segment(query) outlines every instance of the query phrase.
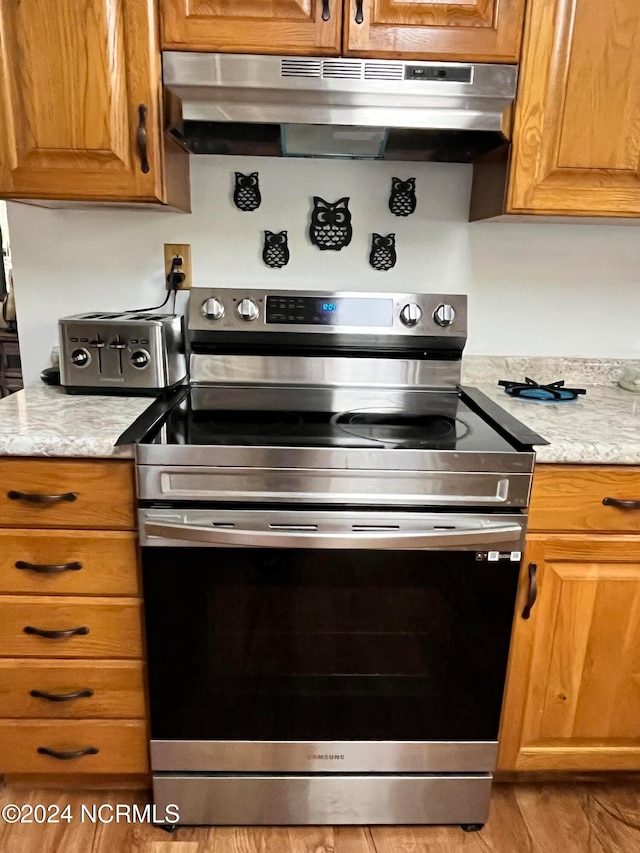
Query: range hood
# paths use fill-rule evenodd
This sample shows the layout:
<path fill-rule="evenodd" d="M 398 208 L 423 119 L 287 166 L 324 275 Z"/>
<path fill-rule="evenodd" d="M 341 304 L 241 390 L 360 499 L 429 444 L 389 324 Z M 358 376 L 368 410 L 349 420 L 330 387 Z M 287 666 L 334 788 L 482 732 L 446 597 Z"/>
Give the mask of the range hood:
<path fill-rule="evenodd" d="M 322 157 L 377 158 L 396 160 L 428 160 L 468 162 L 505 143 L 505 113 L 516 94 L 517 67 L 508 65 L 312 57 L 268 56 L 182 52 L 163 52 L 163 76 L 165 87 L 180 101 L 182 116 L 169 128 L 174 136 L 193 153 Z"/>

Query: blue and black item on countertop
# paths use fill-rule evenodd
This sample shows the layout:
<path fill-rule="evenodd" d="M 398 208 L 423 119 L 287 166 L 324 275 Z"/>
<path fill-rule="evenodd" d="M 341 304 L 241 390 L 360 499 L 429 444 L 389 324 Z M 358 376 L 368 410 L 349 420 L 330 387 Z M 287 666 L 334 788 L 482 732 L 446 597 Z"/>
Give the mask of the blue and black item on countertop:
<path fill-rule="evenodd" d="M 577 396 L 586 394 L 586 389 L 574 388 L 566 388 L 563 379 L 549 384 L 540 384 L 525 376 L 524 382 L 518 382 L 503 380 L 498 380 L 498 385 L 505 388 L 505 392 L 513 397 L 527 400 L 549 402 L 566 402 L 575 400 Z"/>

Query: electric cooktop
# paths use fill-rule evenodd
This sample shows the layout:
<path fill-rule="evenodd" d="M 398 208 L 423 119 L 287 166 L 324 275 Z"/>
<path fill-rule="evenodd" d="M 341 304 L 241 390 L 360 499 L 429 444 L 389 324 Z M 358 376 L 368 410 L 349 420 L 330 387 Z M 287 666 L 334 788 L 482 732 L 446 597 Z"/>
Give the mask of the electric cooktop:
<path fill-rule="evenodd" d="M 361 407 L 337 412 L 315 411 L 300 411 L 291 406 L 284 410 L 217 409 L 193 410 L 188 397 L 171 410 L 164 421 L 145 439 L 145 443 L 172 445 L 258 447 L 308 447 L 443 450 L 494 452 L 512 452 L 514 447 L 455 394 L 429 394 L 428 406 L 409 411 L 388 406 Z"/>

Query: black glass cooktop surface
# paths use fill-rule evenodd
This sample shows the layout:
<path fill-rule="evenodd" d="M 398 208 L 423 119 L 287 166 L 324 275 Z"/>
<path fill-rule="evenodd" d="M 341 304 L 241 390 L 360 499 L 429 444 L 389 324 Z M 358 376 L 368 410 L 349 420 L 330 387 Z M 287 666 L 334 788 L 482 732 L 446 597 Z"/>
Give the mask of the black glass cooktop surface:
<path fill-rule="evenodd" d="M 188 398 L 172 410 L 156 432 L 146 442 L 158 444 L 203 446 L 370 448 L 510 452 L 515 448 L 478 414 L 470 409 L 456 394 L 430 394 L 424 406 L 414 405 L 411 412 L 390 406 L 357 407 L 339 412 L 313 411 L 297 411 L 292 405 L 286 409 L 260 410 L 230 408 L 201 410 L 193 409 Z"/>

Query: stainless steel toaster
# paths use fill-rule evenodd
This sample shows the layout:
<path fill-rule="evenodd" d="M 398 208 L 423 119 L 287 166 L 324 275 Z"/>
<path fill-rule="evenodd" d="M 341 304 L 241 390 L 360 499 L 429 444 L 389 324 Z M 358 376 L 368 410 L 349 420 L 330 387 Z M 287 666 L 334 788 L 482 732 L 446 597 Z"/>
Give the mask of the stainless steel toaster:
<path fill-rule="evenodd" d="M 69 393 L 97 394 L 154 395 L 181 382 L 187 375 L 182 316 L 169 314 L 143 313 L 121 313 L 93 312 L 59 319 L 60 367 L 61 383 Z"/>

